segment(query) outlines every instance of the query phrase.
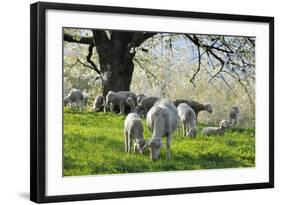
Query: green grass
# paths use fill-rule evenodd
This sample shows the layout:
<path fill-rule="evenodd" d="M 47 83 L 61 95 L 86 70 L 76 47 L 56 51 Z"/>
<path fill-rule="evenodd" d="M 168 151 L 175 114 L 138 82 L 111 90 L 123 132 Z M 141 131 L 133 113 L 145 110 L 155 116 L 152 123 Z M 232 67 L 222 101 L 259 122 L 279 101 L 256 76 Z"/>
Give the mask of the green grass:
<path fill-rule="evenodd" d="M 152 162 L 149 157 L 149 153 L 148 149 L 143 156 L 137 153 L 125 154 L 124 149 L 123 122 L 126 117 L 110 113 L 100 113 L 84 112 L 82 113 L 66 110 L 64 114 L 64 176 L 71 176 L 89 175 L 106 174 L 129 173 L 163 171 L 187 170 L 225 168 L 255 167 L 255 135 L 253 129 L 244 129 L 228 130 L 224 136 L 203 137 L 201 133 L 201 129 L 204 125 L 199 124 L 199 132 L 196 139 L 192 139 L 184 137 L 177 131 L 173 134 L 171 146 L 171 159 L 166 161 L 166 149 L 165 144 L 166 138 L 163 139 L 163 144 L 160 159 Z M 144 126 L 145 128 L 144 135 L 147 140 L 151 134 L 144 119 Z"/>

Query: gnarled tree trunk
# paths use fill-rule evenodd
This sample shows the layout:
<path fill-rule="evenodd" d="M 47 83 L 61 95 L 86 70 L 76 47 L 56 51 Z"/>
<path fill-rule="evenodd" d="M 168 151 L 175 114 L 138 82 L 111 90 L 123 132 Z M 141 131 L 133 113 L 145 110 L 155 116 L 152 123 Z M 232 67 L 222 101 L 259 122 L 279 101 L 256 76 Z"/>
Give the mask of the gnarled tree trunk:
<path fill-rule="evenodd" d="M 93 31 L 94 39 L 95 44 L 99 59 L 103 89 L 103 93 L 104 97 L 109 91 L 126 91 L 130 89 L 130 86 L 134 69 L 133 58 L 135 53 L 130 53 L 130 49 L 129 49 L 128 45 L 132 38 L 133 33 L 129 32 L 116 32 L 112 33 L 111 38 L 108 37 L 104 31 Z"/>

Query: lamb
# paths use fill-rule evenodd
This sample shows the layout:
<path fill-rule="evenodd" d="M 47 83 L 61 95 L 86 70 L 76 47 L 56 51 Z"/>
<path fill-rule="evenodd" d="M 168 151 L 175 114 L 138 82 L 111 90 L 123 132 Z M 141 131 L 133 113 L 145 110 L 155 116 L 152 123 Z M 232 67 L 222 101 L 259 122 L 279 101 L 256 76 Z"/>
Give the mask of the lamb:
<path fill-rule="evenodd" d="M 136 152 L 136 148 L 141 154 L 143 153 L 143 149 L 146 142 L 143 136 L 143 127 L 141 118 L 135 113 L 131 113 L 127 115 L 127 116 L 124 123 L 124 127 L 125 145 L 125 152 L 130 153 L 132 146 L 133 140 L 134 142 L 134 147 L 133 151 Z"/>
<path fill-rule="evenodd" d="M 109 91 L 106 97 L 106 101 L 104 107 L 104 112 L 106 112 L 106 109 L 109 105 L 110 107 L 110 111 L 113 112 L 114 112 L 114 105 L 120 106 L 119 107 L 120 111 L 119 114 L 125 114 L 124 109 L 126 105 L 129 105 L 131 108 L 132 111 L 134 108 L 134 100 L 130 97 L 127 98 L 113 91 Z"/>
<path fill-rule="evenodd" d="M 181 103 L 185 103 L 191 107 L 195 112 L 196 116 L 196 120 L 197 118 L 197 117 L 200 111 L 204 111 L 204 110 L 210 113 L 210 115 L 213 111 L 211 104 L 208 103 L 202 104 L 198 102 L 193 101 L 184 99 L 178 99 L 174 101 L 173 102 L 176 107 Z"/>
<path fill-rule="evenodd" d="M 196 137 L 197 130 L 196 125 L 196 115 L 194 111 L 190 106 L 185 103 L 180 103 L 177 108 L 179 117 L 181 122 L 182 122 L 183 131 L 183 135 L 192 137 Z"/>
<path fill-rule="evenodd" d="M 119 91 L 116 93 L 126 98 L 127 100 L 130 96 L 133 100 L 134 104 L 134 109 L 136 109 L 135 108 L 137 105 L 137 97 L 135 93 L 131 91 Z M 133 112 L 134 110 L 132 110 L 130 111 Z"/>
<path fill-rule="evenodd" d="M 139 104 L 140 103 L 142 99 L 146 97 L 147 96 L 143 94 L 139 94 L 138 96 L 137 94 L 137 104 Z"/>
<path fill-rule="evenodd" d="M 84 105 L 83 99 L 83 95 L 81 91 L 82 90 L 76 89 L 72 89 L 68 95 L 64 98 L 64 106 L 66 106 L 66 105 L 74 103 L 76 106 L 76 108 L 80 108 L 78 109 L 83 110 L 83 103 Z"/>
<path fill-rule="evenodd" d="M 229 122 L 226 120 L 222 120 L 220 124 L 220 127 L 206 127 L 202 129 L 202 132 L 204 136 L 217 135 L 224 135 L 224 133 L 227 127 L 228 129 L 229 127 Z"/>
<path fill-rule="evenodd" d="M 103 110 L 104 104 L 104 97 L 102 96 L 97 96 L 94 101 L 94 103 L 92 109 L 94 112 L 98 112 Z"/>
<path fill-rule="evenodd" d="M 120 95 L 113 91 L 109 91 L 106 97 L 106 99 L 104 107 L 104 112 L 106 112 L 106 108 L 109 106 L 110 107 L 110 111 L 113 112 L 114 112 L 114 105 L 115 105 L 119 106 L 120 110 L 120 113 L 118 114 L 124 114 L 124 109 L 126 98 Z"/>
<path fill-rule="evenodd" d="M 138 105 L 136 109 L 136 112 L 140 114 L 142 116 L 146 116 L 147 112 L 152 108 L 156 101 L 160 100 L 159 99 L 158 97 L 144 97 Z"/>
<path fill-rule="evenodd" d="M 237 126 L 237 123 L 239 115 L 239 108 L 235 106 L 231 107 L 229 116 L 230 118 L 230 120 L 229 121 L 232 128 Z"/>
<path fill-rule="evenodd" d="M 152 135 L 151 139 L 148 140 L 145 145 L 144 148 L 148 146 L 150 150 L 150 157 L 152 160 L 156 160 L 159 156 L 162 143 L 162 137 L 165 136 L 167 137 L 166 142 L 167 155 L 167 159 L 170 159 L 170 148 L 172 133 L 177 129 L 178 125 L 178 113 L 177 109 L 173 104 L 171 101 L 164 99 L 166 100 L 161 100 L 155 103 L 155 104 L 149 111 L 147 115 L 147 124 L 151 131 L 152 131 Z"/>

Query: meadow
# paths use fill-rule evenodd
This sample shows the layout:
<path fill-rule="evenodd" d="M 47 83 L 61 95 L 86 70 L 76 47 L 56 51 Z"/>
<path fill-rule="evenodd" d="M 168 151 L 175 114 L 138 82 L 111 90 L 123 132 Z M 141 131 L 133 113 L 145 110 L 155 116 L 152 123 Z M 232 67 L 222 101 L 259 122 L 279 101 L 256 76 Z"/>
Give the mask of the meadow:
<path fill-rule="evenodd" d="M 225 168 L 255 167 L 255 133 L 253 129 L 228 129 L 224 136 L 203 137 L 200 131 L 195 139 L 185 137 L 178 131 L 174 132 L 171 147 L 171 159 L 167 161 L 166 156 L 165 137 L 164 139 L 160 159 L 156 161 L 152 162 L 149 157 L 149 149 L 142 155 L 135 153 L 126 154 L 124 151 L 124 144 L 123 125 L 125 116 L 108 113 L 96 113 L 85 111 L 80 113 L 69 110 L 64 110 L 64 176 L 75 176 L 88 175 L 109 174 L 130 173 L 151 172 L 184 170 L 213 169 Z M 143 121 L 145 130 L 144 135 L 147 140 L 152 135 L 147 127 L 145 119 Z M 198 124 L 199 129 L 206 125 Z"/>

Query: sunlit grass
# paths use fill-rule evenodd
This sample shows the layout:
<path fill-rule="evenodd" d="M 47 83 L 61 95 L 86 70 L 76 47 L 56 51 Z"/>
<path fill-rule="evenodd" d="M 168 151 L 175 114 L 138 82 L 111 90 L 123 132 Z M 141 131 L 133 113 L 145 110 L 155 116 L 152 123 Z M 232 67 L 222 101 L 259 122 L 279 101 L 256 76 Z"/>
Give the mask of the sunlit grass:
<path fill-rule="evenodd" d="M 148 149 L 143 155 L 131 153 L 129 155 L 124 152 L 124 141 L 123 130 L 124 116 L 108 113 L 77 112 L 66 110 L 64 114 L 64 176 L 71 176 L 105 174 L 130 173 L 164 171 L 186 170 L 207 169 L 227 168 L 250 167 L 255 166 L 255 134 L 253 129 L 236 129 L 228 130 L 224 136 L 203 137 L 201 133 L 202 124 L 198 125 L 200 130 L 196 139 L 185 138 L 180 132 L 176 131 L 173 135 L 171 146 L 171 159 L 166 161 L 165 137 L 164 139 L 160 159 L 154 162 L 150 161 Z M 144 133 L 145 139 L 149 138 L 151 134 L 146 125 L 145 119 L 144 121 Z"/>

